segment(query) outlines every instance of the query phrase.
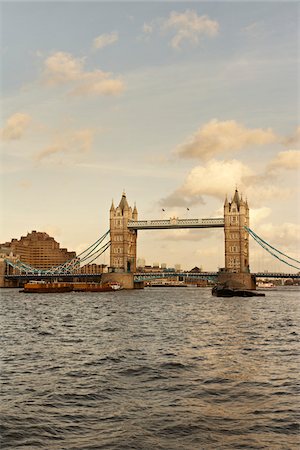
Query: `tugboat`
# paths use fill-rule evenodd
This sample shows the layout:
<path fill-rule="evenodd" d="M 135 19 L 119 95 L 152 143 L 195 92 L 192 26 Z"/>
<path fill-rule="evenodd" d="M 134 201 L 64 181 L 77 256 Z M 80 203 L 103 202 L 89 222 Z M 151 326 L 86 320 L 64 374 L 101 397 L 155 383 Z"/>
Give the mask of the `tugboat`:
<path fill-rule="evenodd" d="M 255 291 L 238 288 L 231 288 L 224 285 L 215 285 L 212 289 L 212 294 L 213 296 L 222 297 L 233 297 L 235 296 L 240 297 L 244 297 L 265 296 L 265 294 L 256 292 Z"/>

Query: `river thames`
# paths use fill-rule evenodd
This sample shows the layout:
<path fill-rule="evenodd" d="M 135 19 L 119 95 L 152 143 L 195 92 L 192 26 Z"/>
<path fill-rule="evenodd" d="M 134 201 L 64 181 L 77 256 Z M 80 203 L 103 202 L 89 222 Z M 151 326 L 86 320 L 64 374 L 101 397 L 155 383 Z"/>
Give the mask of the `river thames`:
<path fill-rule="evenodd" d="M 265 291 L 267 297 L 222 299 L 212 296 L 209 288 L 148 288 L 144 290 L 101 293 L 23 294 L 13 289 L 1 289 L 1 349 L 1 449 L 45 449 L 49 450 L 130 449 L 146 450 L 165 449 L 175 450 L 224 449 L 299 449 L 299 288 L 282 287 Z"/>

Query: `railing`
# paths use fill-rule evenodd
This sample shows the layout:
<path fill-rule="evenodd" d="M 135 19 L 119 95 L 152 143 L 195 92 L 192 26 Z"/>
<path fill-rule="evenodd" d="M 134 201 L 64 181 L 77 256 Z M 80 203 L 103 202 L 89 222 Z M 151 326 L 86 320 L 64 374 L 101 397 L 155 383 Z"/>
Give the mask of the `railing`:
<path fill-rule="evenodd" d="M 100 272 L 98 273 L 74 273 L 40 274 L 25 273 L 21 274 L 4 274 L 4 278 L 11 279 L 27 279 L 25 278 L 34 279 L 41 279 L 43 278 L 48 279 L 52 279 L 61 277 L 66 278 L 88 278 L 99 277 L 104 273 Z M 197 273 L 189 272 L 138 272 L 133 274 L 135 279 L 144 278 L 165 278 L 172 277 L 195 278 L 199 278 L 216 277 L 218 274 L 218 272 L 201 272 Z M 251 273 L 257 278 L 283 278 L 300 279 L 300 273 L 280 273 L 260 272 L 255 273 Z"/>
<path fill-rule="evenodd" d="M 263 272 L 252 273 L 256 278 L 287 278 L 296 279 L 300 278 L 300 273 L 281 273 Z"/>
<path fill-rule="evenodd" d="M 152 220 L 128 221 L 128 228 L 137 230 L 140 229 L 169 229 L 176 228 L 174 229 L 189 228 L 217 228 L 224 227 L 224 218 L 215 218 L 193 219 L 180 219 L 175 217 L 168 220 Z"/>

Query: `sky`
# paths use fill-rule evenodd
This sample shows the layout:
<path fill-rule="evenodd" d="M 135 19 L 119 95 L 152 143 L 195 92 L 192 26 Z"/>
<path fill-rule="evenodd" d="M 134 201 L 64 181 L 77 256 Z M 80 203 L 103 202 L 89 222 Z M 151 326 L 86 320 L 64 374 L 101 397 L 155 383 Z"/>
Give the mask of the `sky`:
<path fill-rule="evenodd" d="M 2 98 L 1 125 L 1 243 L 20 237 L 34 230 L 47 232 L 68 250 L 81 252 L 108 230 L 111 201 L 118 205 L 124 189 L 130 206 L 136 204 L 140 219 L 222 217 L 225 197 L 232 198 L 236 186 L 248 201 L 250 208 L 250 228 L 270 244 L 298 260 L 300 252 L 299 197 L 300 184 L 299 69 L 299 5 L 295 2 L 158 1 L 154 2 L 1 1 L 1 92 Z M 224 265 L 224 231 L 218 230 L 171 230 L 139 231 L 138 236 L 138 257 L 145 259 L 147 264 L 164 263 L 171 267 L 177 264 L 188 270 L 195 266 L 208 270 L 216 270 Z M 296 271 L 270 256 L 255 243 L 250 244 L 250 270 Z M 105 254 L 96 262 L 109 264 L 109 255 Z"/>

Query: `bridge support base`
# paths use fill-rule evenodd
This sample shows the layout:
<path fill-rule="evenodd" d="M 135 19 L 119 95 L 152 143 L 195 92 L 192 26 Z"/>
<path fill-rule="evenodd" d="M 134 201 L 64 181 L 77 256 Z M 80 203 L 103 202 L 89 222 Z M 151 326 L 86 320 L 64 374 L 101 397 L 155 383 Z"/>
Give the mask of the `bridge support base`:
<path fill-rule="evenodd" d="M 108 273 L 103 273 L 101 278 L 103 283 L 110 282 L 117 282 L 121 284 L 124 289 L 134 289 L 134 277 L 133 273 L 123 273 L 112 272 Z"/>
<path fill-rule="evenodd" d="M 227 272 L 223 271 L 225 272 L 219 272 L 218 275 L 217 280 L 219 284 L 225 284 L 230 288 L 240 288 L 250 290 L 255 290 L 256 288 L 256 281 L 255 276 L 250 274 L 251 273 L 233 273 Z"/>

